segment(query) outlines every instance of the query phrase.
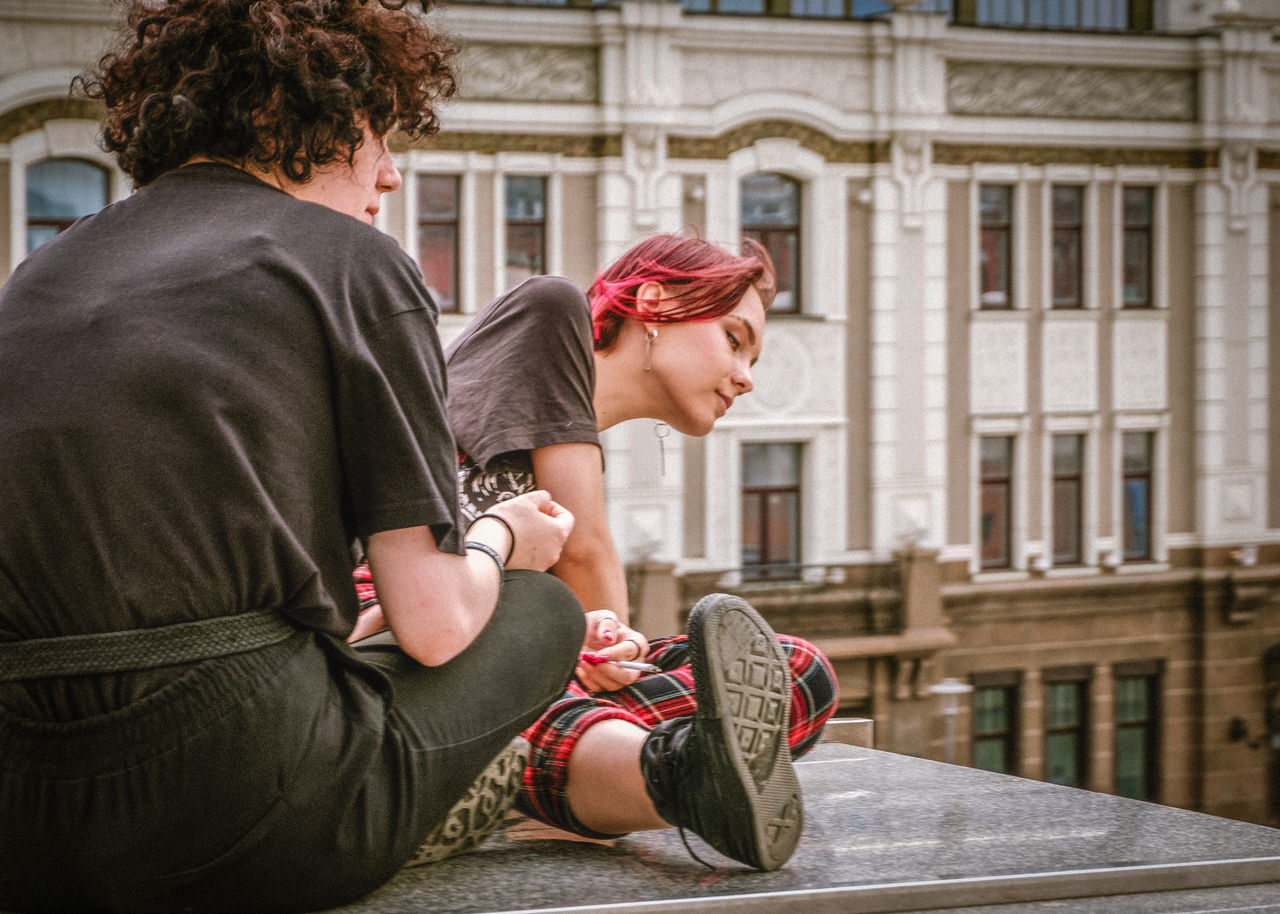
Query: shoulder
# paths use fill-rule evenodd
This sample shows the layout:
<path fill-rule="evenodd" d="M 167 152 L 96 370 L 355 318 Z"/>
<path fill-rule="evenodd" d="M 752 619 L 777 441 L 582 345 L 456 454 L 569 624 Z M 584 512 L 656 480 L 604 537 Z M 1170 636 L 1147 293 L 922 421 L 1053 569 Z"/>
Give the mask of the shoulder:
<path fill-rule="evenodd" d="M 571 322 L 590 323 L 590 312 L 585 293 L 575 284 L 566 278 L 555 276 L 537 276 L 529 279 L 514 289 L 504 299 L 506 308 L 513 311 L 535 314 L 544 320 L 564 319 Z"/>

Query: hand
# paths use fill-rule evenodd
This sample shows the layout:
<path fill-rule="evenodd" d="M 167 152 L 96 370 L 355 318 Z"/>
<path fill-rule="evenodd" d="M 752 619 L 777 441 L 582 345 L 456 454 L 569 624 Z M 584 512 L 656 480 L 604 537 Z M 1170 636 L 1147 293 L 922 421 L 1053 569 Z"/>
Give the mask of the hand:
<path fill-rule="evenodd" d="M 558 561 L 564 544 L 573 528 L 574 519 L 571 513 L 552 499 L 545 490 L 535 490 L 501 502 L 488 509 L 486 513 L 498 515 L 509 524 L 515 539 L 514 548 L 506 562 L 506 568 L 546 571 Z"/>
<path fill-rule="evenodd" d="M 648 654 L 649 646 L 645 636 L 621 622 L 612 610 L 598 610 L 586 613 L 587 630 L 583 648 L 587 651 L 600 654 L 612 660 L 642 660 Z M 632 683 L 641 675 L 638 671 L 625 669 L 613 663 L 591 664 L 580 660 L 575 669 L 577 677 L 584 687 L 593 692 L 612 691 Z"/>

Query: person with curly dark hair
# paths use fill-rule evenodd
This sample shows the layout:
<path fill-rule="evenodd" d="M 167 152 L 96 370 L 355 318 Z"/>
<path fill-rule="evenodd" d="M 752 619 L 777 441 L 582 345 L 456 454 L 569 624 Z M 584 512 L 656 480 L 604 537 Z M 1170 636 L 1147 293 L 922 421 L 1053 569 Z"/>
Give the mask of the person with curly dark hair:
<path fill-rule="evenodd" d="M 584 613 L 568 589 L 543 571 L 555 563 L 574 520 L 543 491 L 510 500 L 464 528 L 458 521 L 455 444 L 445 420 L 445 379 L 434 308 L 417 266 L 392 239 L 371 227 L 381 196 L 401 183 L 385 142 L 393 127 L 416 135 L 436 130 L 435 104 L 454 90 L 450 45 L 413 11 L 392 0 L 134 0 L 125 44 L 78 84 L 107 107 L 104 141 L 136 183 L 136 193 L 77 223 L 25 259 L 0 294 L 0 688 L 0 909 L 7 911 L 311 911 L 347 903 L 377 887 L 409 860 L 448 853 L 429 837 L 484 785 L 510 782 L 512 741 L 566 688 L 584 638 Z M 393 639 L 346 645 L 360 607 L 351 580 L 354 543 L 369 556 Z"/>

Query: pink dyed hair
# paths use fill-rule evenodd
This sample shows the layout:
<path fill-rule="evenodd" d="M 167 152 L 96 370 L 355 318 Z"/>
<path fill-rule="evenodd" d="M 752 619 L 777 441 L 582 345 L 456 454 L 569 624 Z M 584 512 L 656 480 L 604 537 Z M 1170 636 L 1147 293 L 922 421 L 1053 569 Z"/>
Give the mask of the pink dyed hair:
<path fill-rule="evenodd" d="M 776 273 L 768 252 L 753 239 L 743 239 L 744 254 L 738 256 L 707 240 L 673 234 L 662 234 L 640 241 L 602 271 L 587 292 L 592 314 L 596 350 L 607 350 L 614 345 L 624 321 L 629 318 L 662 324 L 694 320 L 713 320 L 733 310 L 749 288 L 755 286 L 767 310 L 776 292 Z M 637 298 L 638 291 L 647 281 L 661 284 L 674 305 L 659 311 L 641 310 Z"/>

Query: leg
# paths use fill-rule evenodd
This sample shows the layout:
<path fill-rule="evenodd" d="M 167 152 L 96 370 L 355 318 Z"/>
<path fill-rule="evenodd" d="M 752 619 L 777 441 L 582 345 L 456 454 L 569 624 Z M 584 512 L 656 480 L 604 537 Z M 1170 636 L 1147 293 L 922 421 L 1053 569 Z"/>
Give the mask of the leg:
<path fill-rule="evenodd" d="M 638 722 L 650 728 L 663 721 L 693 714 L 698 706 L 686 636 L 677 636 L 653 641 L 646 661 L 661 666 L 665 674 L 645 675 L 631 685 L 608 694 L 607 698 L 633 714 Z M 778 635 L 777 639 L 790 668 L 792 685 L 788 737 L 792 759 L 799 758 L 816 744 L 827 721 L 835 711 L 838 697 L 836 678 L 830 663 L 814 645 L 804 639 L 788 635 Z"/>

